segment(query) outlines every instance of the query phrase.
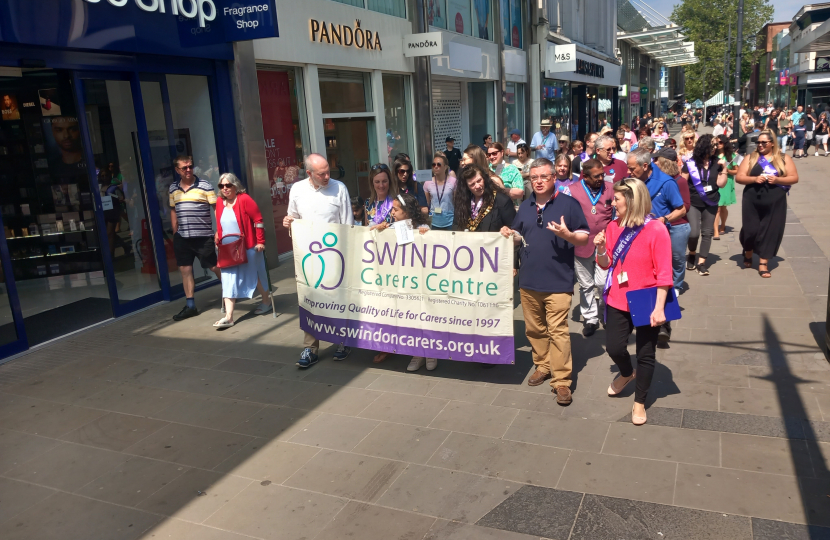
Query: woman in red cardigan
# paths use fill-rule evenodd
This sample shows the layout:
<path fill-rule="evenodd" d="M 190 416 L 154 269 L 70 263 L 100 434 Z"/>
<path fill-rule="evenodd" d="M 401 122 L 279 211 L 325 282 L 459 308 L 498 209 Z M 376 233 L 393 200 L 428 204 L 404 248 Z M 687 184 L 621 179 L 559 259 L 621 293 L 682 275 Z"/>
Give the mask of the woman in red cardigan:
<path fill-rule="evenodd" d="M 671 239 L 665 226 L 651 215 L 651 200 L 648 189 L 642 181 L 634 178 L 627 178 L 614 185 L 614 199 L 612 203 L 616 210 L 617 219 L 611 222 L 604 233 L 600 232 L 594 240 L 597 250 L 596 262 L 604 269 L 609 269 L 604 294 L 606 302 L 606 350 L 621 372 L 611 383 L 608 389 L 608 396 L 618 396 L 636 375 L 637 382 L 631 422 L 638 426 L 647 422 L 645 405 L 656 362 L 656 349 L 660 326 L 666 322 L 664 310 L 669 288 L 673 285 Z M 657 301 L 650 318 L 650 326 L 637 326 L 636 339 L 637 370 L 635 374 L 627 348 L 628 338 L 635 328 L 629 310 L 626 292 L 657 287 Z"/>
<path fill-rule="evenodd" d="M 265 239 L 263 219 L 258 207 L 235 175 L 227 173 L 221 176 L 218 184 L 221 200 L 216 206 L 217 231 L 214 239 L 217 245 L 230 243 L 239 239 L 239 235 L 243 235 L 247 256 L 247 262 L 236 266 L 221 268 L 222 294 L 226 314 L 212 326 L 219 328 L 234 326 L 233 315 L 236 298 L 252 298 L 255 290 L 261 294 L 262 302 L 254 313 L 261 314 L 269 312 L 272 308 L 263 252 Z"/>

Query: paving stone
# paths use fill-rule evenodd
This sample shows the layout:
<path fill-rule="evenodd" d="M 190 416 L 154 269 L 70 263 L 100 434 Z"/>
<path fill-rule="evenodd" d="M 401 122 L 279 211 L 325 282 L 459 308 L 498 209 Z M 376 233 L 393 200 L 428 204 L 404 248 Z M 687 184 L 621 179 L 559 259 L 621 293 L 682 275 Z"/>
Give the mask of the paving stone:
<path fill-rule="evenodd" d="M 56 402 L 69 404 L 89 397 L 112 384 L 105 381 L 58 374 L 54 375 L 47 373 L 35 377 L 23 383 L 4 389 L 7 393 L 41 399 Z"/>
<path fill-rule="evenodd" d="M 689 429 L 696 429 L 772 437 L 799 439 L 804 439 L 804 431 L 801 420 L 796 418 L 777 418 L 769 416 L 762 416 L 711 411 L 702 411 L 686 409 L 683 413 L 683 427 Z"/>
<path fill-rule="evenodd" d="M 211 540 L 249 540 L 249 537 L 240 535 L 230 532 L 185 521 L 179 519 L 167 518 L 146 533 L 143 538 L 149 540 L 171 540 L 188 539 Z"/>
<path fill-rule="evenodd" d="M 764 437 L 727 433 L 721 433 L 721 466 L 728 468 L 795 476 L 813 476 L 813 469 L 807 443 L 803 440 L 787 439 Z"/>
<path fill-rule="evenodd" d="M 570 540 L 618 540 L 622 538 L 629 540 L 677 539 L 690 540 L 753 540 L 752 531 L 749 518 L 659 504 L 586 494 L 576 520 Z"/>
<path fill-rule="evenodd" d="M 830 442 L 830 422 L 823 422 L 812 420 L 802 420 L 802 425 L 806 439 L 824 442 Z"/>
<path fill-rule="evenodd" d="M 226 371 L 245 374 L 263 376 L 267 376 L 275 372 L 284 367 L 284 365 L 279 363 L 261 360 L 257 360 L 244 358 L 229 358 L 219 364 L 214 366 L 213 369 L 221 371 Z"/>
<path fill-rule="evenodd" d="M 569 535 L 583 498 L 582 493 L 532 486 L 523 486 L 477 522 L 477 525 L 500 529 L 525 534 L 553 539 L 567 539 Z"/>
<path fill-rule="evenodd" d="M 147 385 L 170 390 L 217 396 L 222 395 L 250 379 L 251 375 L 216 371 L 212 370 L 188 367 L 177 367 L 170 372 L 146 381 Z"/>
<path fill-rule="evenodd" d="M 459 433 L 452 433 L 428 462 L 429 465 L 536 485 L 551 487 L 555 487 L 571 451 L 561 449 L 555 449 L 543 446 Z"/>
<path fill-rule="evenodd" d="M 820 478 L 825 478 L 830 479 L 830 443 L 808 441 L 806 443 L 813 467 L 813 471 L 814 475 Z"/>
<path fill-rule="evenodd" d="M 211 469 L 238 451 L 253 438 L 253 437 L 203 428 L 178 424 L 169 424 L 160 430 L 124 450 L 127 453 L 199 468 Z"/>
<path fill-rule="evenodd" d="M 313 383 L 266 377 L 260 377 L 254 376 L 224 393 L 223 397 L 273 405 L 284 405 L 315 385 Z"/>
<path fill-rule="evenodd" d="M 299 396 L 290 401 L 287 405 L 298 409 L 312 410 L 318 412 L 326 412 L 352 416 L 356 415 L 365 409 L 381 396 L 382 392 L 367 390 L 359 388 L 326 384 L 318 384 L 307 389 Z"/>
<path fill-rule="evenodd" d="M 436 416 L 429 426 L 434 428 L 481 435 L 491 437 L 501 437 L 506 431 L 518 413 L 518 409 L 470 403 L 451 401 Z"/>
<path fill-rule="evenodd" d="M 59 539 L 95 539 L 118 540 L 136 540 L 142 537 L 144 532 L 161 520 L 160 516 L 136 510 L 66 493 L 59 492 L 30 507 L 13 519 L 0 522 L 0 538 L 6 540 Z"/>
<path fill-rule="evenodd" d="M 520 488 L 520 484 L 500 479 L 487 478 L 455 471 L 439 469 L 410 464 L 406 469 L 378 501 L 380 505 L 467 523 L 474 523 Z"/>
<path fill-rule="evenodd" d="M 0 507 L 0 523 L 16 516 L 28 508 L 52 495 L 56 492 L 51 489 L 26 482 L 18 481 L 5 478 L 0 478 L 0 499 L 3 503 Z"/>
<path fill-rule="evenodd" d="M 7 430 L 0 430 L 0 474 L 30 460 L 35 458 L 58 445 L 59 441 L 20 432 Z"/>
<path fill-rule="evenodd" d="M 302 379 L 306 381 L 341 386 L 346 386 L 358 388 L 365 388 L 380 377 L 380 373 L 363 372 L 354 370 L 344 369 L 325 368 L 323 369 L 315 369 Z"/>
<path fill-rule="evenodd" d="M 830 528 L 828 528 L 763 519 L 753 517 L 751 519 L 753 534 L 753 540 L 830 540 Z"/>
<path fill-rule="evenodd" d="M 427 427 L 448 404 L 447 400 L 422 396 L 384 392 L 360 413 L 359 417 L 390 422 L 396 422 Z"/>
<path fill-rule="evenodd" d="M 675 408 L 659 407 L 647 407 L 647 419 L 648 425 L 654 426 L 681 427 L 684 409 Z M 617 421 L 631 423 L 631 411 Z"/>
<path fill-rule="evenodd" d="M 328 414 L 321 414 L 290 439 L 291 442 L 319 447 L 345 451 L 350 451 L 380 423 L 375 420 L 339 416 Z"/>
<path fill-rule="evenodd" d="M 368 504 L 350 501 L 328 526 L 314 539 L 319 540 L 344 540 L 358 538 L 365 540 L 403 540 L 422 539 L 435 522 L 435 518 L 380 507 Z"/>
<path fill-rule="evenodd" d="M 486 405 L 493 404 L 493 400 L 499 395 L 500 391 L 496 388 L 445 380 L 441 380 L 427 394 L 427 396 Z"/>
<path fill-rule="evenodd" d="M 128 461 L 100 476 L 76 491 L 77 494 L 111 503 L 127 506 L 136 506 L 146 498 L 164 487 L 189 469 L 180 465 L 137 457 L 133 457 Z"/>
<path fill-rule="evenodd" d="M 720 465 L 720 453 L 719 434 L 705 431 L 647 425 L 643 426 L 635 426 L 629 423 L 615 423 L 611 425 L 603 449 L 602 454 L 617 455 L 716 466 Z"/>
<path fill-rule="evenodd" d="M 423 540 L 538 540 L 539 536 L 532 536 L 508 531 L 473 525 L 440 519 L 438 519 Z"/>
<path fill-rule="evenodd" d="M 259 439 L 254 439 L 240 450 L 215 467 L 214 470 L 261 481 L 267 480 L 278 484 L 282 483 L 298 470 L 321 450 L 314 448 L 275 440 Z"/>
<path fill-rule="evenodd" d="M 568 418 L 562 418 L 542 413 L 534 413 L 521 411 L 503 437 L 505 439 L 556 447 L 599 452 L 608 430 L 608 423 L 599 421 Z"/>
<path fill-rule="evenodd" d="M 373 390 L 425 396 L 430 390 L 438 384 L 438 381 L 423 377 L 391 375 L 383 375 L 371 383 L 367 388 Z"/>
<path fill-rule="evenodd" d="M 382 422 L 353 449 L 355 453 L 414 463 L 425 464 L 447 438 L 450 433 L 447 431 L 394 423 Z"/>
<path fill-rule="evenodd" d="M 255 482 L 206 520 L 205 524 L 222 529 L 269 540 L 312 538 L 319 534 L 346 505 L 346 500 L 321 494 L 313 493 L 273 484 L 264 485 Z"/>
<path fill-rule="evenodd" d="M 116 452 L 69 443 L 64 443 L 30 460 L 7 472 L 5 476 L 9 478 L 30 482 L 66 491 L 74 491 L 101 475 L 121 465 L 128 460 L 129 456 Z"/>
<path fill-rule="evenodd" d="M 187 395 L 186 393 L 127 383 L 116 386 L 111 386 L 78 403 L 81 406 L 115 412 L 144 416 L 153 416 L 173 404 Z"/>
<path fill-rule="evenodd" d="M 674 462 L 660 461 L 575 451 L 571 454 L 556 488 L 561 489 L 655 502 L 664 502 L 672 498 L 677 466 Z"/>
<path fill-rule="evenodd" d="M 798 391 L 790 391 L 783 388 L 775 390 L 748 388 L 732 388 L 720 387 L 719 405 L 721 412 L 727 412 L 777 417 L 788 417 L 821 420 L 822 415 L 814 394 Z"/>
<path fill-rule="evenodd" d="M 167 422 L 117 413 L 109 413 L 61 437 L 62 440 L 117 451 L 121 451 L 167 425 Z"/>
<path fill-rule="evenodd" d="M 803 478 L 799 479 L 801 490 L 801 500 L 802 512 L 804 517 L 799 519 L 788 519 L 788 521 L 800 522 L 803 518 L 807 524 L 825 527 L 830 527 L 830 484 L 827 479 L 827 474 L 820 478 Z"/>
<path fill-rule="evenodd" d="M 285 407 L 267 406 L 231 429 L 231 431 L 257 437 L 263 437 L 271 439 L 288 440 L 317 417 L 319 413 Z"/>

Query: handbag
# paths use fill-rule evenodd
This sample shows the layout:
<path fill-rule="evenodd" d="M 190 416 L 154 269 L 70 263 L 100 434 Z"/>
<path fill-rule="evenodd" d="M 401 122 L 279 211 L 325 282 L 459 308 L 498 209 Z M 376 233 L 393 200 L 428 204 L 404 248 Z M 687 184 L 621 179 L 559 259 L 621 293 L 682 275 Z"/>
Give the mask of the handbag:
<path fill-rule="evenodd" d="M 218 246 L 217 266 L 221 269 L 232 267 L 247 263 L 247 251 L 245 247 L 245 239 L 244 235 L 238 234 L 229 234 L 223 236 Z M 235 241 L 225 244 L 222 241 L 227 238 L 235 236 L 239 238 Z"/>

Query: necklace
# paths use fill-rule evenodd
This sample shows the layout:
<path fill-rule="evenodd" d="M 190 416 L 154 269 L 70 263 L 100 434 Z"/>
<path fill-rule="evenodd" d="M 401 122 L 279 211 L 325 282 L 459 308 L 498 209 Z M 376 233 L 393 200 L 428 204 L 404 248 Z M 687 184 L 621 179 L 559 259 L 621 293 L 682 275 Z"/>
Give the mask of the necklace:
<path fill-rule="evenodd" d="M 593 195 L 592 190 L 590 190 L 583 179 L 581 182 L 590 202 L 592 205 L 591 214 L 596 215 L 597 213 L 596 206 L 604 190 L 604 186 L 601 186 L 596 196 Z"/>

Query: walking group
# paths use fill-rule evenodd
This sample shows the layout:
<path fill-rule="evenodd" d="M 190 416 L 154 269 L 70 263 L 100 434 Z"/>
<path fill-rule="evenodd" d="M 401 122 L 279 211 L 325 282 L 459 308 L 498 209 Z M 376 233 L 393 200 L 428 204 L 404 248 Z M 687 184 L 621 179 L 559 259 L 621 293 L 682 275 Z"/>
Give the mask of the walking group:
<path fill-rule="evenodd" d="M 758 133 L 756 151 L 745 157 L 734 151 L 728 134 L 698 136 L 694 124 L 681 121 L 680 143 L 667 135 L 664 121 L 653 121 L 635 130 L 624 125 L 613 135 L 609 127 L 578 142 L 552 133 L 552 122 L 544 119 L 528 145 L 515 129 L 504 145 L 486 134 L 483 145 L 470 145 L 460 152 L 448 136 L 445 151 L 434 152 L 431 178 L 413 178 L 414 168 L 408 155 L 399 153 L 390 164 L 378 163 L 369 170 L 367 199 L 350 195 L 344 183 L 331 178 L 329 163 L 323 155 L 311 154 L 305 158 L 307 178 L 292 185 L 284 227 L 289 228 L 295 219 L 367 227 L 380 231 L 407 219 L 422 236 L 432 230 L 500 233 L 515 245 L 514 268 L 535 369 L 526 383 L 535 387 L 549 381 L 556 402 L 567 407 L 572 401 L 572 357 L 568 319 L 576 283 L 579 289 L 579 307 L 585 339 L 605 327 L 605 349 L 620 371 L 609 383 L 608 396 L 618 397 L 630 382 L 636 380 L 631 422 L 639 425 L 648 421 L 645 407 L 656 363 L 656 349 L 671 341 L 671 326 L 667 306 L 677 310 L 677 298 L 686 290 L 685 271 L 709 276 L 711 243 L 726 231 L 727 207 L 736 203 L 735 183 L 743 185 L 741 238 L 744 268 L 751 268 L 756 254 L 760 277 L 770 278 L 769 261 L 779 250 L 785 225 L 787 192 L 799 179 L 792 158 L 779 150 L 777 133 L 767 128 Z M 223 316 L 213 325 L 219 328 L 232 327 L 235 300 L 261 295 L 257 315 L 273 310 L 264 260 L 264 225 L 258 208 L 234 174 L 223 174 L 219 181 L 219 200 L 208 182 L 194 176 L 191 157 L 183 156 L 176 161 L 179 178 L 169 189 L 175 235 L 174 244 L 188 302 L 174 320 L 196 316 L 192 265 L 196 258 L 222 280 Z M 306 331 L 298 368 L 308 369 L 319 361 L 320 342 Z M 412 357 L 406 370 L 437 369 L 437 358 Z M 345 360 L 352 350 L 340 343 L 332 354 L 335 361 Z M 636 333 L 636 367 L 627 348 L 630 334 Z M 375 363 L 386 361 L 390 354 L 382 351 L 373 357 Z M 216 233 L 212 230 L 211 207 L 215 205 Z"/>

